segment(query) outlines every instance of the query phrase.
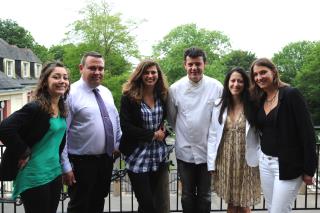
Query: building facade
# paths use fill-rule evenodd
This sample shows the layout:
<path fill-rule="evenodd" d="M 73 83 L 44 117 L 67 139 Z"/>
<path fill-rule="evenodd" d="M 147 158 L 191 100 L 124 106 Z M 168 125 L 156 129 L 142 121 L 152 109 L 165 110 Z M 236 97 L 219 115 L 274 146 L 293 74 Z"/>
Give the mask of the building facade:
<path fill-rule="evenodd" d="M 42 67 L 42 63 L 38 57 L 29 49 L 25 48 L 19 48 L 13 45 L 8 44 L 7 42 L 0 38 L 0 122 L 5 118 L 15 111 L 21 108 L 25 104 L 30 101 L 34 92 Z"/>

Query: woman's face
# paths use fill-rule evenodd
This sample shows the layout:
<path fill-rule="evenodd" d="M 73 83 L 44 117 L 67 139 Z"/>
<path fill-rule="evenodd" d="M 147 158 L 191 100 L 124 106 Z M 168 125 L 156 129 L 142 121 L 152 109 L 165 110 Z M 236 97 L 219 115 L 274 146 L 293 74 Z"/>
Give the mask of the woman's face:
<path fill-rule="evenodd" d="M 274 71 L 269 68 L 268 67 L 255 65 L 253 68 L 253 74 L 255 83 L 263 90 L 269 89 L 269 88 L 273 87 L 274 75 Z"/>
<path fill-rule="evenodd" d="M 62 67 L 56 67 L 51 73 L 48 77 L 47 84 L 48 82 L 48 92 L 51 96 L 52 97 L 59 97 L 63 95 L 68 89 L 70 84 L 68 74 L 66 69 Z"/>
<path fill-rule="evenodd" d="M 234 96 L 240 96 L 244 88 L 244 82 L 241 74 L 235 71 L 231 74 L 228 85 L 230 93 Z"/>
<path fill-rule="evenodd" d="M 151 66 L 149 67 L 144 71 L 142 75 L 142 79 L 144 86 L 149 87 L 154 87 L 158 80 L 158 74 L 157 67 L 155 66 Z"/>

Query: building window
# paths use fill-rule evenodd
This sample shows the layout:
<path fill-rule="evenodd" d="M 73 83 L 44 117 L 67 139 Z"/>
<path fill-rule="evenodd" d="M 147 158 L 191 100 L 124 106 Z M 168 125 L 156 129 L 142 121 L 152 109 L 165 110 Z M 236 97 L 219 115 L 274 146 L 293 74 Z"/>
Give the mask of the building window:
<path fill-rule="evenodd" d="M 6 59 L 5 62 L 5 69 L 6 75 L 10 77 L 14 77 L 14 62 L 15 61 L 11 60 Z"/>
<path fill-rule="evenodd" d="M 35 77 L 38 78 L 40 77 L 42 67 L 41 64 L 35 64 Z"/>
<path fill-rule="evenodd" d="M 0 101 L 0 123 L 4 118 L 4 109 L 6 106 L 5 101 Z"/>
<path fill-rule="evenodd" d="M 25 78 L 30 77 L 30 63 L 28 62 L 22 62 L 22 77 Z"/>

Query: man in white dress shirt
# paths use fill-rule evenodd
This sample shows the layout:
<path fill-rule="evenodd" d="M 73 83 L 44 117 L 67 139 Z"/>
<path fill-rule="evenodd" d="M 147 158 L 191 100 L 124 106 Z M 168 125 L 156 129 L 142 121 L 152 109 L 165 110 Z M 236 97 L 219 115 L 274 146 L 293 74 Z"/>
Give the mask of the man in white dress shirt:
<path fill-rule="evenodd" d="M 88 52 L 83 57 L 79 66 L 81 74 L 81 79 L 72 84 L 68 101 L 69 113 L 67 119 L 67 142 L 62 156 L 63 176 L 64 183 L 68 185 L 68 192 L 70 199 L 67 210 L 68 213 L 99 213 L 103 212 L 105 199 L 109 191 L 113 165 L 113 155 L 118 149 L 121 133 L 119 117 L 111 92 L 105 87 L 101 85 L 104 74 L 104 60 L 101 54 L 94 52 Z M 104 122 L 100 112 L 99 101 L 104 104 L 107 112 L 104 118 L 109 117 L 111 121 Z M 105 126 L 109 123 L 109 129 L 105 131 Z M 102 99 L 98 99 L 96 93 L 99 93 Z"/>
<path fill-rule="evenodd" d="M 169 90 L 168 107 L 168 120 L 170 124 L 175 131 L 176 135 L 175 147 L 179 174 L 182 185 L 182 193 L 181 202 L 184 213 L 209 213 L 211 208 L 211 176 L 207 169 L 207 151 L 208 133 L 214 101 L 221 96 L 223 87 L 220 82 L 203 74 L 206 64 L 206 53 L 201 49 L 193 47 L 186 50 L 184 54 L 184 67 L 188 74 L 170 86 Z"/>

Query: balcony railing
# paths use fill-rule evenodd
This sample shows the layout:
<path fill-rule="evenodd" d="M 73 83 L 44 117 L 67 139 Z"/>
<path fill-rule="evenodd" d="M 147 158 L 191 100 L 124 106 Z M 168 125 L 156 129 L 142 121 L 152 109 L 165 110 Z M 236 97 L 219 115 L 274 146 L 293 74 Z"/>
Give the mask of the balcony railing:
<path fill-rule="evenodd" d="M 129 180 L 123 167 L 123 161 L 118 160 L 115 165 L 114 174 L 113 172 L 110 195 L 106 198 L 105 211 L 114 213 L 119 212 L 130 212 L 137 211 L 137 203 L 131 188 Z M 303 185 L 300 190 L 294 205 L 294 210 L 315 210 L 320 209 L 320 175 L 319 162 L 315 177 L 316 181 L 314 185 L 310 186 Z M 11 200 L 10 198 L 12 190 L 12 182 L 0 182 L 0 212 L 5 213 L 23 213 L 24 211 L 20 200 Z M 182 212 L 182 209 L 180 201 L 181 195 L 181 186 L 179 181 L 179 177 L 175 168 L 175 166 L 171 166 L 169 175 L 170 203 L 170 212 Z M 226 211 L 226 205 L 223 200 L 218 197 L 215 193 L 212 193 L 212 197 L 211 212 Z M 66 212 L 66 208 L 68 201 L 68 196 L 66 192 L 66 187 L 61 194 L 59 207 L 57 212 L 62 213 Z M 316 148 L 317 155 L 320 156 L 320 127 L 315 127 L 317 134 L 317 138 L 318 142 Z M 265 202 L 261 194 L 261 203 L 252 208 L 257 211 L 262 210 L 266 210 Z M 0 159 L 5 148 L 1 145 L 0 145 Z M 175 163 L 175 158 L 172 154 L 171 159 L 174 165 Z"/>

